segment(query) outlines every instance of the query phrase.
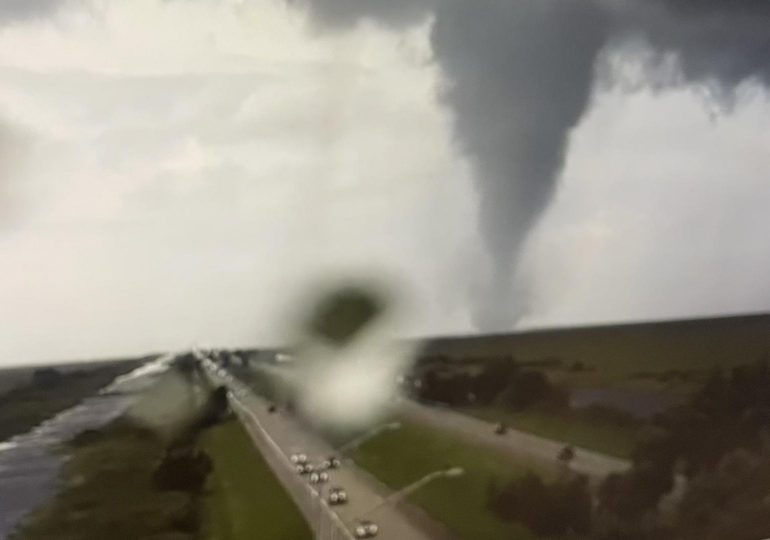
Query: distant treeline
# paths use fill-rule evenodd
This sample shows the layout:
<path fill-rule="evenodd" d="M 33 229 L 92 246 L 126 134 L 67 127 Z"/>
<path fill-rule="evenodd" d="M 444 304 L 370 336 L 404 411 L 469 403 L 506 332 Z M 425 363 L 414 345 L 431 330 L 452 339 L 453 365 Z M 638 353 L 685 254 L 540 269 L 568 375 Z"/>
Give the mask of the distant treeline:
<path fill-rule="evenodd" d="M 474 358 L 454 362 L 445 357 L 423 358 L 407 382 L 407 388 L 417 400 L 446 404 L 452 406 L 483 405 L 497 405 L 512 410 L 521 410 L 534 405 L 543 405 L 561 407 L 568 405 L 568 393 L 565 389 L 553 384 L 543 372 L 523 366 L 510 357 L 504 357 L 481 360 Z"/>

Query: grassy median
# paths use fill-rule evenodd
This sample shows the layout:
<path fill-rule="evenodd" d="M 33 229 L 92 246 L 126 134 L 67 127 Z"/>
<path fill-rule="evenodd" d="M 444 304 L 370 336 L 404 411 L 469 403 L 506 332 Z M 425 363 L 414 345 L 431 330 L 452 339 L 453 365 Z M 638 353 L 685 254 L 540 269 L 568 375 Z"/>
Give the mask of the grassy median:
<path fill-rule="evenodd" d="M 465 474 L 457 478 L 439 478 L 413 494 L 409 500 L 421 507 L 434 518 L 444 524 L 460 538 L 472 540 L 503 538 L 521 540 L 530 540 L 536 538 L 524 527 L 502 521 L 487 508 L 487 499 L 490 486 L 494 483 L 501 484 L 522 475 L 529 470 L 535 470 L 535 466 L 524 462 L 515 462 L 509 457 L 471 444 L 450 433 L 407 422 L 398 430 L 384 433 L 361 446 L 352 456 L 355 461 L 393 489 L 399 489 L 433 471 L 451 466 L 465 468 Z"/>
<path fill-rule="evenodd" d="M 267 540 L 297 540 L 310 539 L 312 534 L 299 511 L 272 473 L 240 424 L 235 419 L 209 429 L 202 437 L 201 446 L 212 458 L 214 466 L 206 499 L 206 536 L 213 540 L 251 540 L 255 538 L 263 538 Z"/>

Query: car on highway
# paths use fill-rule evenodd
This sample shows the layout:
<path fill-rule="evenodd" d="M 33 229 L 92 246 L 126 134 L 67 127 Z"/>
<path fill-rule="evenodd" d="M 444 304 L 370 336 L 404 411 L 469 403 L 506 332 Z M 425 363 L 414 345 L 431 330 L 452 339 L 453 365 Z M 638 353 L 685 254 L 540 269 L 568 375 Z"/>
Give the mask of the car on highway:
<path fill-rule="evenodd" d="M 313 472 L 310 474 L 309 481 L 314 484 L 319 484 L 328 482 L 329 476 L 327 472 L 320 471 L 322 472 Z"/>
<path fill-rule="evenodd" d="M 300 463 L 302 464 L 297 464 L 295 467 L 296 472 L 301 475 L 309 474 L 313 472 L 315 467 L 311 464 L 307 463 Z"/>
<path fill-rule="evenodd" d="M 298 464 L 304 464 L 308 462 L 308 458 L 306 454 L 302 453 L 295 453 L 290 456 L 290 460 L 293 464 L 297 465 Z"/>
<path fill-rule="evenodd" d="M 348 496 L 346 491 L 340 487 L 334 487 L 329 490 L 327 497 L 329 504 L 334 505 L 346 504 L 348 500 Z"/>
<path fill-rule="evenodd" d="M 323 460 L 321 464 L 321 469 L 336 469 L 340 467 L 341 463 L 340 459 L 335 456 L 330 456 Z"/>
<path fill-rule="evenodd" d="M 502 435 L 506 433 L 507 431 L 507 427 L 502 423 L 497 423 L 494 429 L 494 433 L 498 435 Z"/>
<path fill-rule="evenodd" d="M 278 363 L 285 363 L 293 361 L 293 356 L 289 354 L 283 353 L 276 353 L 275 357 L 275 361 Z"/>
<path fill-rule="evenodd" d="M 376 536 L 379 530 L 379 526 L 369 520 L 363 520 L 358 522 L 357 522 L 353 529 L 356 538 L 372 538 Z"/>

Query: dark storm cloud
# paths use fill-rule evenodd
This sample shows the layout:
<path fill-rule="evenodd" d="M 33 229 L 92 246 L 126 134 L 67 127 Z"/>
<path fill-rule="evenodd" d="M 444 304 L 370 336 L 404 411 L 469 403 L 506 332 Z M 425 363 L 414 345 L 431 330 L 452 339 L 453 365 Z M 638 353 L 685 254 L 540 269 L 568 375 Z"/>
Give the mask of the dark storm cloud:
<path fill-rule="evenodd" d="M 711 84 L 727 91 L 741 82 L 752 79 L 766 85 L 770 83 L 770 2 L 762 0 L 740 0 L 729 2 L 725 0 L 659 0 L 658 2 L 640 3 L 639 10 L 628 17 L 629 27 L 646 41 L 649 46 L 659 52 L 671 52 L 677 56 L 682 77 L 687 81 Z"/>
<path fill-rule="evenodd" d="M 524 308 L 513 299 L 512 284 L 519 251 L 530 230 L 550 198 L 561 169 L 569 132 L 581 119 L 589 104 L 597 57 L 607 43 L 617 44 L 636 39 L 660 55 L 671 53 L 677 56 L 680 82 L 701 83 L 727 94 L 738 84 L 749 79 L 770 84 L 770 0 L 639 0 L 623 2 L 580 0 L 440 0 L 416 2 L 409 0 L 307 0 L 310 12 L 320 24 L 337 27 L 368 16 L 391 26 L 417 20 L 431 9 L 434 17 L 432 41 L 435 57 L 450 81 L 443 97 L 453 110 L 457 140 L 476 165 L 482 232 L 494 265 L 492 277 L 475 303 L 477 324 L 484 330 L 509 328 Z M 652 62 L 651 71 L 663 64 Z"/>
<path fill-rule="evenodd" d="M 35 17 L 45 15 L 55 10 L 63 4 L 65 0 L 0 0 L 0 24 L 10 21 Z"/>
<path fill-rule="evenodd" d="M 388 25 L 399 26 L 412 23 L 428 15 L 434 7 L 438 4 L 439 0 L 310 0 L 286 0 L 290 4 L 297 2 L 307 7 L 312 15 L 315 22 L 323 26 L 334 27 L 346 26 L 356 22 L 363 17 L 371 18 Z"/>
<path fill-rule="evenodd" d="M 432 40 L 436 56 L 451 82 L 444 96 L 454 112 L 456 133 L 462 146 L 473 159 L 478 173 L 482 232 L 493 261 L 493 273 L 476 305 L 475 319 L 482 329 L 511 329 L 521 306 L 509 302 L 516 260 L 528 232 L 550 198 L 563 163 L 568 132 L 581 118 L 591 94 L 594 61 L 604 44 L 608 31 L 608 17 L 593 2 L 582 0 L 523 0 L 512 2 L 485 0 L 470 2 L 444 2 L 437 12 Z"/>
<path fill-rule="evenodd" d="M 529 230 L 549 200 L 563 162 L 567 135 L 585 110 L 591 92 L 594 62 L 609 32 L 607 13 L 590 0 L 524 0 L 502 2 L 498 0 L 447 0 L 421 3 L 338 0 L 316 0 L 309 4 L 311 13 L 319 20 L 333 27 L 367 16 L 391 24 L 407 21 L 406 15 L 419 14 L 431 6 L 435 17 L 431 40 L 435 56 L 449 81 L 441 96 L 453 112 L 458 143 L 472 159 L 478 174 L 482 233 L 493 263 L 492 274 L 474 302 L 474 316 L 479 327 L 490 330 L 510 328 L 519 314 L 512 300 L 513 277 L 517 256 Z"/>

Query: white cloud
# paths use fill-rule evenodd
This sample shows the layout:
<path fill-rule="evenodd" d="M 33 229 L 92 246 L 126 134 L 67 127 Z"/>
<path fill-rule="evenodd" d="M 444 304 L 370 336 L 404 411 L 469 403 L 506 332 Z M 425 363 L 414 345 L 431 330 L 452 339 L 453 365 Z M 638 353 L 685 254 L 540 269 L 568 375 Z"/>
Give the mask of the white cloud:
<path fill-rule="evenodd" d="M 532 241 L 524 278 L 534 282 L 532 304 L 536 310 L 526 325 L 545 325 L 762 311 L 770 308 L 770 289 L 765 278 L 770 267 L 770 243 L 766 242 L 770 223 L 770 145 L 770 101 L 756 88 L 744 87 L 734 111 L 714 118 L 692 90 L 602 94 L 593 110 L 573 136 L 571 152 L 558 196 Z"/>
<path fill-rule="evenodd" d="M 10 333 L 1 340 L 0 361 L 91 356 L 186 346 L 196 341 L 244 345 L 277 339 L 287 297 L 320 274 L 359 270 L 388 274 L 422 298 L 409 323 L 412 331 L 466 324 L 456 299 L 442 299 L 448 266 L 460 264 L 474 229 L 473 200 L 463 162 L 454 155 L 446 115 L 435 99 L 436 69 L 424 62 L 427 27 L 398 33 L 368 26 L 323 39 L 309 34 L 303 19 L 278 2 L 227 3 L 114 0 L 84 9 L 63 10 L 55 19 L 29 21 L 0 30 L 0 114 L 32 134 L 24 166 L 10 179 L 17 218 L 0 233 L 0 326 Z"/>

